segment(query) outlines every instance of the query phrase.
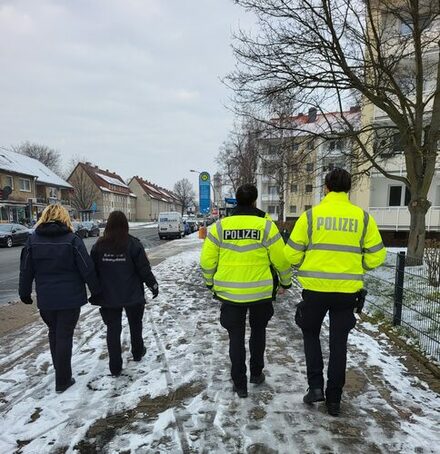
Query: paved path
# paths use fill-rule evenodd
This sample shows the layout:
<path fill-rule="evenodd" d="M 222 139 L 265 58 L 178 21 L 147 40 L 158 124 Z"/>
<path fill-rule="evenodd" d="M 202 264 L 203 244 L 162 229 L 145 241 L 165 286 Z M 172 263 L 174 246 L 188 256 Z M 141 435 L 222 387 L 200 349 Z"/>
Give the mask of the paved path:
<path fill-rule="evenodd" d="M 322 403 L 308 408 L 301 400 L 306 387 L 301 335 L 293 322 L 294 304 L 299 298 L 299 288 L 278 302 L 268 329 L 266 383 L 257 387 L 251 385 L 249 399 L 239 399 L 231 390 L 227 352 L 227 335 L 218 322 L 219 308 L 203 285 L 198 267 L 199 243 L 189 238 L 164 245 L 150 254 L 158 262 L 169 256 L 154 269 L 160 283 L 160 297 L 147 304 L 144 334 L 148 352 L 142 363 L 133 363 L 129 351 L 129 337 L 126 327 L 123 332 L 124 368 L 122 376 L 115 380 L 108 373 L 104 330 L 98 312 L 92 307 L 85 308 L 76 333 L 73 364 L 77 383 L 63 395 L 53 394 L 54 377 L 45 337 L 45 329 L 39 322 L 27 327 L 25 331 L 3 338 L 0 348 L 0 425 L 5 428 L 0 434 L 0 452 L 148 453 L 152 452 L 193 453 L 438 453 L 440 418 L 439 395 L 425 383 L 423 372 L 408 363 L 404 353 L 398 350 L 370 324 L 359 324 L 350 336 L 347 381 L 341 418 L 328 416 Z M 323 339 L 328 335 L 324 326 Z"/>

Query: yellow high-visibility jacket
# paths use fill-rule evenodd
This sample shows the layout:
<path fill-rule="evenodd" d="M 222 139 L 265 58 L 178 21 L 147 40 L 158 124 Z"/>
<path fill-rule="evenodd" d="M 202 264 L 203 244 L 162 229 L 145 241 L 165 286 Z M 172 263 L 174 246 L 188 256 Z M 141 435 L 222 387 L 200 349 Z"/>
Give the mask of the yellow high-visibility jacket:
<path fill-rule="evenodd" d="M 383 263 L 386 255 L 386 251 L 375 221 L 369 214 L 350 202 L 346 192 L 329 192 L 320 204 L 302 214 L 296 223 L 284 250 L 287 259 L 292 265 L 299 266 L 298 279 L 304 289 L 323 292 L 355 293 L 363 287 L 363 277 L 364 271 L 374 269 Z"/>
<path fill-rule="evenodd" d="M 242 214 L 236 214 L 218 221 L 212 226 L 203 245 L 201 256 L 201 266 L 206 285 L 210 287 L 218 299 L 231 303 L 244 304 L 254 303 L 274 300 L 278 284 L 277 280 L 285 288 L 290 287 L 292 270 L 284 255 L 284 242 L 274 222 L 256 215 Z"/>

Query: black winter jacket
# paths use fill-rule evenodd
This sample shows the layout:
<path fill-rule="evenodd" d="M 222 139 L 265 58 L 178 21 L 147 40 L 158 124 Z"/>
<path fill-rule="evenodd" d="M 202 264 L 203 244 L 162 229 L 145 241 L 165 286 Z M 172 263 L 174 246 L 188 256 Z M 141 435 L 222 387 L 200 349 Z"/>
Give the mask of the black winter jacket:
<path fill-rule="evenodd" d="M 92 248 L 91 253 L 102 289 L 102 299 L 91 300 L 91 303 L 107 307 L 121 307 L 139 304 L 145 304 L 144 288 L 143 283 L 145 283 L 150 289 L 157 288 L 157 282 L 151 270 L 151 267 L 144 248 L 140 241 L 134 237 L 130 236 L 125 253 L 119 254 L 114 254 L 107 248 L 105 244 L 98 241 Z"/>
<path fill-rule="evenodd" d="M 93 263 L 81 238 L 71 232 L 65 224 L 58 222 L 52 222 L 39 225 L 34 234 L 30 235 L 28 240 L 21 253 L 19 287 L 19 295 L 22 300 L 30 298 L 32 291 L 32 283 L 34 279 L 36 283 L 37 303 L 39 309 L 48 310 L 60 310 L 77 308 L 87 303 L 86 282 L 92 294 L 97 294 L 101 292 L 100 286 Z"/>

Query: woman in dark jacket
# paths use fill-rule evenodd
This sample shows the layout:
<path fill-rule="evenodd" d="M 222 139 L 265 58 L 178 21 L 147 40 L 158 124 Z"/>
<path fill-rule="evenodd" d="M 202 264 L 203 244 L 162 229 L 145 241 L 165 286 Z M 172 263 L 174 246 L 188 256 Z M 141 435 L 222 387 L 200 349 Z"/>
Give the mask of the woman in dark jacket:
<path fill-rule="evenodd" d="M 80 307 L 87 303 L 86 282 L 92 294 L 97 294 L 101 291 L 92 260 L 89 256 L 82 240 L 73 233 L 73 227 L 67 210 L 59 204 L 47 206 L 36 225 L 35 233 L 29 236 L 28 240 L 21 254 L 19 288 L 20 299 L 26 304 L 32 304 L 32 285 L 34 278 L 36 283 L 37 304 L 42 318 L 49 328 L 49 342 L 55 372 L 57 392 L 62 392 L 75 383 L 71 368 L 71 361 L 73 333 L 80 314 Z"/>
<path fill-rule="evenodd" d="M 159 291 L 157 282 L 153 274 L 144 248 L 139 240 L 129 235 L 129 228 L 127 219 L 124 213 L 120 211 L 114 211 L 109 215 L 103 237 L 93 246 L 91 253 L 102 289 L 102 297 L 90 302 L 102 306 L 100 310 L 103 320 L 107 327 L 107 343 L 109 355 L 109 366 L 112 376 L 119 376 L 122 369 L 121 344 L 120 340 L 121 330 L 122 309 L 125 309 L 129 324 L 131 337 L 131 349 L 134 361 L 140 361 L 146 352 L 142 336 L 142 321 L 145 302 L 144 287 L 144 282 L 153 293 L 153 299 L 157 296 Z"/>

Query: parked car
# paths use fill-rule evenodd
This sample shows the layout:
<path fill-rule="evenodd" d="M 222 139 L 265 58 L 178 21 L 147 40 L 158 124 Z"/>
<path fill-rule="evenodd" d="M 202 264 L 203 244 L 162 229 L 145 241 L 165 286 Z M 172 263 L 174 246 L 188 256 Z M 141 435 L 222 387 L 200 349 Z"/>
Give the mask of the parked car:
<path fill-rule="evenodd" d="M 88 230 L 81 222 L 75 221 L 72 223 L 74 228 L 74 233 L 80 237 L 81 238 L 86 238 L 88 235 Z"/>
<path fill-rule="evenodd" d="M 14 223 L 9 223 L 5 224 L 0 224 L 0 245 L 2 246 L 11 247 L 17 244 L 23 244 L 27 241 L 29 234 L 28 228 L 22 225 Z"/>
<path fill-rule="evenodd" d="M 199 226 L 197 220 L 195 219 L 189 219 L 186 221 L 188 225 L 189 224 L 192 233 L 198 231 Z"/>
<path fill-rule="evenodd" d="M 97 223 L 96 223 L 92 221 L 86 221 L 82 222 L 82 224 L 86 229 L 87 231 L 86 237 L 92 237 L 94 236 L 99 237 L 100 235 L 100 229 Z"/>
<path fill-rule="evenodd" d="M 171 238 L 182 238 L 184 235 L 184 227 L 182 219 L 182 215 L 178 212 L 159 212 L 158 229 L 158 234 L 160 239 Z"/>

